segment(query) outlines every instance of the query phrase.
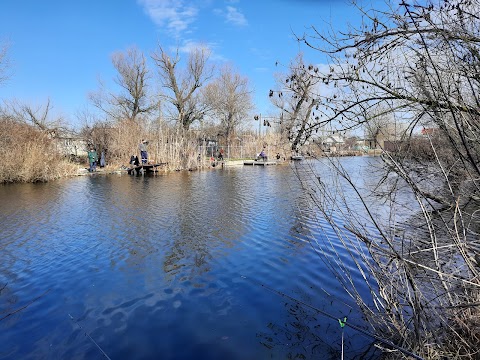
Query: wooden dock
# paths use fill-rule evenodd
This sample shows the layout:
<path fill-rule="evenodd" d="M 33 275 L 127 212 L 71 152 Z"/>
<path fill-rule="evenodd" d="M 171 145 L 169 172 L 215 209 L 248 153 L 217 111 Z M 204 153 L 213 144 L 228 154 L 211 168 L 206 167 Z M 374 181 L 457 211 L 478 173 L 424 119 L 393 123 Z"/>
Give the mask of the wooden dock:
<path fill-rule="evenodd" d="M 256 166 L 262 166 L 277 165 L 277 162 L 273 161 L 265 161 L 247 160 L 249 161 L 244 161 L 243 165 Z"/>
<path fill-rule="evenodd" d="M 137 175 L 142 173 L 145 174 L 150 174 L 158 172 L 158 167 L 164 166 L 168 163 L 157 163 L 155 164 L 142 164 L 131 168 L 127 168 L 127 169 L 128 174 L 135 174 Z"/>

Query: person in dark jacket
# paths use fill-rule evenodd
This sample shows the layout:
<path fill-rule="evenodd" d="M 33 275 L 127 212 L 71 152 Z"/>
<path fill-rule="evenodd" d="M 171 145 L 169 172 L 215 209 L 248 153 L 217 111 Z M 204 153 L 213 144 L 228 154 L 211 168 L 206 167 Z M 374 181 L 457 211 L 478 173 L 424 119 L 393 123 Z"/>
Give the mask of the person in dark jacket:
<path fill-rule="evenodd" d="M 133 166 L 131 167 L 135 166 L 139 166 L 139 161 L 138 156 L 134 155 L 132 155 L 130 159 L 130 164 Z"/>
<path fill-rule="evenodd" d="M 96 171 L 96 165 L 98 160 L 98 156 L 97 153 L 94 148 L 91 148 L 88 153 L 89 165 L 89 172 L 93 172 Z"/>

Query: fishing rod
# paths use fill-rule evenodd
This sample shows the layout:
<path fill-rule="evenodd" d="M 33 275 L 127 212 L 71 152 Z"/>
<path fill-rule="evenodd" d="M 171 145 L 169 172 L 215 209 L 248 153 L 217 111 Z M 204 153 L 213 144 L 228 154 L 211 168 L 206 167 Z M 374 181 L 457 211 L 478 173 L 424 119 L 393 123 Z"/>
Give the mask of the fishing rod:
<path fill-rule="evenodd" d="M 44 293 L 37 297 L 32 300 L 25 305 L 7 314 L 0 318 L 0 322 L 1 321 L 21 311 L 25 309 L 41 298 L 48 293 L 51 289 L 49 289 L 44 292 Z M 7 282 L 0 290 L 0 292 L 4 289 L 5 289 L 8 284 Z"/>
<path fill-rule="evenodd" d="M 288 299 L 311 309 L 331 319 L 339 322 L 342 329 L 342 342 L 343 340 L 343 328 L 347 326 L 363 334 L 376 340 L 389 347 L 399 351 L 406 355 L 410 356 L 418 360 L 425 360 L 425 359 L 402 347 L 397 345 L 390 341 L 382 338 L 376 335 L 365 330 L 358 326 L 348 322 L 346 317 L 342 320 L 323 310 L 317 308 L 311 305 L 270 287 L 246 276 L 239 275 L 244 279 L 249 281 L 268 290 L 277 295 L 284 297 Z M 343 350 L 343 344 L 342 346 L 342 352 Z"/>
<path fill-rule="evenodd" d="M 79 321 L 75 320 L 71 314 L 68 314 L 72 321 L 74 321 L 77 325 L 84 333 L 84 335 L 88 337 L 99 350 L 106 359 L 111 360 L 111 359 L 95 341 L 82 327 L 78 322 Z"/>
<path fill-rule="evenodd" d="M 348 317 L 344 317 L 343 321 L 340 319 L 338 319 L 338 321 L 342 330 L 341 345 L 341 360 L 344 360 L 344 328 L 346 324 L 347 318 Z"/>

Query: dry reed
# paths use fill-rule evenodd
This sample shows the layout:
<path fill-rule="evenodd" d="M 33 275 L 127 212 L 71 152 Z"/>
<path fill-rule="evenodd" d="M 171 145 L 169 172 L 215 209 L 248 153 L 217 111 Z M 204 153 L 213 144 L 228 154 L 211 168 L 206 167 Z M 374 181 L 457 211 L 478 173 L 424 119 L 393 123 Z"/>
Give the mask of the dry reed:
<path fill-rule="evenodd" d="M 76 167 L 65 159 L 63 156 L 56 151 L 53 140 L 49 134 L 34 128 L 28 125 L 17 122 L 7 118 L 2 118 L 0 121 L 0 150 L 0 183 L 23 182 L 44 182 L 75 174 L 76 172 Z"/>

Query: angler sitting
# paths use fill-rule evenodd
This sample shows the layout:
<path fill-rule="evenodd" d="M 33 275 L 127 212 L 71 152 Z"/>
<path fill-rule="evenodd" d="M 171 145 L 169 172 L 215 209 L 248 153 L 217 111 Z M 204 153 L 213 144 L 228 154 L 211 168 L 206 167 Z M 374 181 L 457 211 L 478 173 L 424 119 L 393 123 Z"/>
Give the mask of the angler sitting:
<path fill-rule="evenodd" d="M 256 160 L 260 160 L 260 159 L 264 161 L 267 161 L 267 156 L 264 151 L 263 149 L 261 152 L 261 153 L 258 154 Z"/>

